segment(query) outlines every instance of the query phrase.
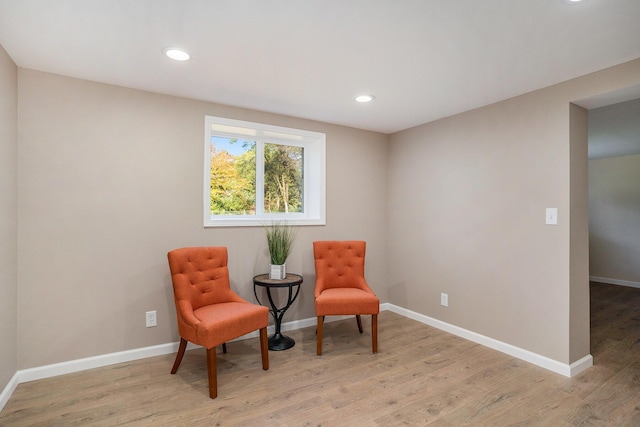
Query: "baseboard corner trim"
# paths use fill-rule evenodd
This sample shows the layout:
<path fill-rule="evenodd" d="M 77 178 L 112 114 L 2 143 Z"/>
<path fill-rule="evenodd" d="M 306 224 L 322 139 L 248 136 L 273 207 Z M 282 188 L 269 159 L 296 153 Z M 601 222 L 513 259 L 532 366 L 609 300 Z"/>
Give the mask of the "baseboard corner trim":
<path fill-rule="evenodd" d="M 9 381 L 5 387 L 0 394 L 0 411 L 2 411 L 5 406 L 8 402 L 13 393 L 17 387 L 20 383 L 19 376 L 18 372 L 16 372 Z"/>
<path fill-rule="evenodd" d="M 567 377 L 572 377 L 572 366 L 518 347 L 445 322 L 389 303 L 388 309 L 393 312 L 444 331 L 509 355 Z M 579 369 L 585 370 L 587 366 L 582 365 L 587 363 L 580 359 L 581 364 L 576 367 L 576 371 Z"/>
<path fill-rule="evenodd" d="M 593 366 L 593 357 L 590 353 L 582 358 L 574 362 L 570 366 L 570 378 L 578 375 L 587 369 Z"/>

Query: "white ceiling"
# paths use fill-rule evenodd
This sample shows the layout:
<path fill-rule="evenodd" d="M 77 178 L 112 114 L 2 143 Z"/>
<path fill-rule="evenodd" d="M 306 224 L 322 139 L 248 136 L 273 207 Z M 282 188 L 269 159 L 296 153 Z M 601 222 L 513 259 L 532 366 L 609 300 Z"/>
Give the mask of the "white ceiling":
<path fill-rule="evenodd" d="M 19 67 L 145 90 L 390 133 L 564 81 L 640 57 L 640 0 L 588 0 L 574 5 L 565 0 L 0 0 L 0 42 Z M 160 53 L 167 46 L 184 46 L 194 57 L 187 63 L 172 62 Z M 372 104 L 356 104 L 352 98 L 359 93 L 373 93 L 377 98 Z"/>

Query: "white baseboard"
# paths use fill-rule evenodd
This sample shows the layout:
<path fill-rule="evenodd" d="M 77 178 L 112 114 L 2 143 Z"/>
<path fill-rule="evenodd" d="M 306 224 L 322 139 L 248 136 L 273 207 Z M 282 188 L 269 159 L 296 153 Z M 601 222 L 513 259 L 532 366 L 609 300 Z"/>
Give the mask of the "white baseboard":
<path fill-rule="evenodd" d="M 7 385 L 4 389 L 0 394 L 0 412 L 2 410 L 9 400 L 11 396 L 17 387 L 20 383 L 17 371 L 9 381 Z"/>
<path fill-rule="evenodd" d="M 135 360 L 176 352 L 178 347 L 178 343 L 171 343 L 135 349 L 69 361 L 33 368 L 18 371 L 19 382 L 22 383 L 31 381 L 80 371 Z"/>
<path fill-rule="evenodd" d="M 577 361 L 570 365 L 562 363 L 557 361 L 535 353 L 482 335 L 451 324 L 396 306 L 392 304 L 388 304 L 388 310 L 452 334 L 469 340 L 544 368 L 568 377 L 571 377 L 576 375 L 593 365 L 593 359 L 590 354 Z"/>
<path fill-rule="evenodd" d="M 0 412 L 4 407 L 15 390 L 20 383 L 32 381 L 109 365 L 177 352 L 178 346 L 177 342 L 141 348 L 80 359 L 17 371 L 0 395 Z M 548 358 L 453 325 L 438 320 L 388 303 L 383 303 L 380 307 L 381 311 L 390 311 L 488 347 L 502 352 L 568 377 L 574 376 L 593 365 L 593 359 L 590 354 L 570 365 L 564 364 Z M 294 330 L 317 325 L 317 317 L 283 323 L 281 327 L 282 331 Z M 342 320 L 352 316 L 332 316 L 326 318 L 325 322 L 332 322 Z M 258 337 L 258 330 L 241 337 L 234 341 Z M 186 349 L 199 348 L 190 342 Z M 268 327 L 269 334 L 274 333 L 274 325 Z"/>
<path fill-rule="evenodd" d="M 601 283 L 611 284 L 630 287 L 639 288 L 640 288 L 640 282 L 629 281 L 616 279 L 606 278 L 594 276 L 590 276 L 588 280 Z"/>
<path fill-rule="evenodd" d="M 593 357 L 590 353 L 582 358 L 575 362 L 569 365 L 569 375 L 565 376 L 573 377 L 581 373 L 587 369 L 593 366 Z"/>

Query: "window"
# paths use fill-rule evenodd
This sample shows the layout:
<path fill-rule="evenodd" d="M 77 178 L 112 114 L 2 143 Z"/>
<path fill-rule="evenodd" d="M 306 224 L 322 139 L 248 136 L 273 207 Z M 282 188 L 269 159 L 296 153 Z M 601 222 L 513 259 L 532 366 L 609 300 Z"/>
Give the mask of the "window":
<path fill-rule="evenodd" d="M 296 225 L 325 225 L 325 134 L 308 131 L 215 117 L 205 116 L 204 212 L 204 226 L 263 226 L 275 221 L 284 221 Z"/>

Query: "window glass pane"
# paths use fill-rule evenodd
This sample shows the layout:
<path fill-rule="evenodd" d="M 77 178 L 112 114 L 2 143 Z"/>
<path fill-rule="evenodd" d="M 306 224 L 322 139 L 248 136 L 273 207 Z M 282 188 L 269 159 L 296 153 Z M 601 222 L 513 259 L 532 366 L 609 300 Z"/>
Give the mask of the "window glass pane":
<path fill-rule="evenodd" d="M 212 215 L 255 215 L 256 205 L 256 142 L 212 135 L 211 140 L 210 210 Z"/>
<path fill-rule="evenodd" d="M 304 152 L 302 147 L 265 143 L 264 148 L 264 207 L 265 213 L 297 213 L 304 212 L 303 175 L 303 157 Z"/>
<path fill-rule="evenodd" d="M 295 225 L 325 225 L 325 151 L 326 135 L 322 133 L 205 115 L 203 202 L 203 219 L 205 227 L 250 226 L 263 226 L 279 220 L 286 220 Z"/>

